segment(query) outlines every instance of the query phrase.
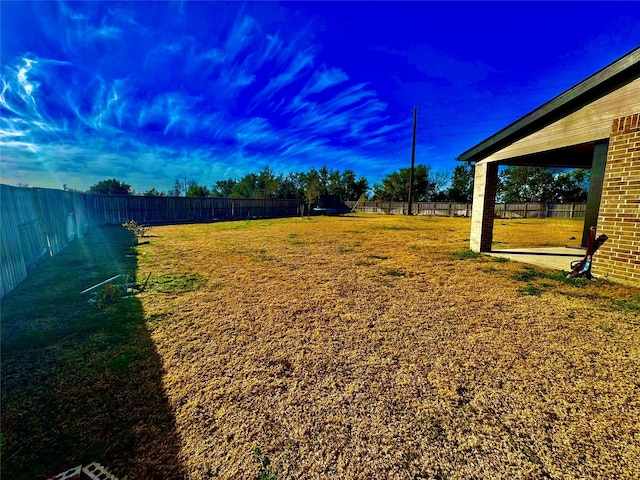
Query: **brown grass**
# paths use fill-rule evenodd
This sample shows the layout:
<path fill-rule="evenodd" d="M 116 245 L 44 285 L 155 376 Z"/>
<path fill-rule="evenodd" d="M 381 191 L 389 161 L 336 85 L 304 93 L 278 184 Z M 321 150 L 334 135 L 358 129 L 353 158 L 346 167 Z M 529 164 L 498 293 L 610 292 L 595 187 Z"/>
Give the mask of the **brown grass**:
<path fill-rule="evenodd" d="M 154 227 L 149 243 L 138 247 L 139 280 L 152 276 L 140 302 L 164 370 L 163 385 L 175 418 L 181 445 L 180 463 L 191 478 L 349 478 L 512 479 L 639 478 L 640 452 L 640 290 L 600 281 L 566 282 L 555 273 L 483 256 L 472 258 L 459 254 L 468 248 L 468 219 L 358 215 L 350 216 Z M 497 220 L 495 236 L 501 247 L 568 245 L 570 236 L 580 238 L 583 224 L 574 220 Z"/>

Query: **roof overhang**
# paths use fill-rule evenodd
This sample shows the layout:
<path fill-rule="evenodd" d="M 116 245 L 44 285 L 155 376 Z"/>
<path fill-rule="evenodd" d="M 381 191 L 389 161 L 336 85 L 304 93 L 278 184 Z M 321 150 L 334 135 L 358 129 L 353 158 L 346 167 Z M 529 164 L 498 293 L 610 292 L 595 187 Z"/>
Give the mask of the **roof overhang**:
<path fill-rule="evenodd" d="M 542 129 L 639 78 L 640 78 L 640 46 L 563 93 L 554 98 L 460 155 L 456 160 L 468 162 L 478 162 L 514 143 Z M 590 167 L 591 159 L 587 159 L 587 147 L 591 152 L 594 144 L 585 144 L 571 147 L 563 150 L 561 155 L 554 156 L 553 152 L 537 153 L 526 155 L 519 159 L 512 159 L 500 163 L 548 166 L 577 166 Z M 554 157 L 560 162 L 567 165 L 555 164 Z M 564 158 L 568 152 L 572 158 Z"/>

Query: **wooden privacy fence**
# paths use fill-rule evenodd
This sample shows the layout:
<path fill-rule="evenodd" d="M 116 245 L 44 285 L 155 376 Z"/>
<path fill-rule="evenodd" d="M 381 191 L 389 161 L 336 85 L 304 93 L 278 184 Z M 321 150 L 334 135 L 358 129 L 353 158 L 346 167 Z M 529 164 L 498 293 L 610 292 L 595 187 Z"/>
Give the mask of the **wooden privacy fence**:
<path fill-rule="evenodd" d="M 304 202 L 300 200 L 158 197 L 107 195 L 94 195 L 50 189 L 16 187 L 0 184 L 1 240 L 1 274 L 0 299 L 26 278 L 29 271 L 48 255 L 53 256 L 67 246 L 70 241 L 77 237 L 81 237 L 93 226 L 107 224 L 120 224 L 128 220 L 134 220 L 138 223 L 156 225 L 174 223 L 192 223 L 221 220 L 297 216 L 302 214 Z"/>
<path fill-rule="evenodd" d="M 551 217 L 574 218 L 584 218 L 586 210 L 586 203 L 560 203 L 556 204 L 546 203 L 501 203 L 496 205 L 495 216 L 501 218 L 544 218 Z"/>
<path fill-rule="evenodd" d="M 0 185 L 1 249 L 1 277 L 0 296 L 4 296 L 27 277 L 27 272 L 47 255 L 55 255 L 68 245 L 74 238 L 83 236 L 92 224 L 85 205 L 85 194 L 48 189 L 22 188 Z"/>
<path fill-rule="evenodd" d="M 584 218 L 586 209 L 586 203 L 560 203 L 556 204 L 536 203 L 500 203 L 495 206 L 495 216 L 501 218 L 528 218 L 549 217 Z M 444 202 L 420 202 L 412 204 L 412 212 L 416 215 L 443 216 L 458 216 L 467 217 L 471 215 L 472 204 L 468 203 Z M 367 213 L 390 214 L 406 214 L 408 209 L 408 202 L 390 202 L 368 201 L 362 202 L 348 201 L 344 203 L 351 208 L 356 207 L 356 212 Z"/>
<path fill-rule="evenodd" d="M 416 215 L 445 216 L 470 216 L 471 212 L 471 204 L 447 202 L 419 202 L 417 203 L 412 203 L 412 212 Z M 406 214 L 408 209 L 408 202 L 392 202 L 366 201 L 357 203 L 356 211 L 362 213 L 397 214 Z M 356 201 L 348 201 L 344 204 L 352 208 L 356 205 Z"/>
<path fill-rule="evenodd" d="M 300 215 L 304 202 L 299 200 L 277 199 L 249 199 L 219 198 L 161 197 L 114 195 L 86 195 L 87 206 L 96 224 L 119 224 L 130 219 L 142 224 L 194 223 L 221 220 L 284 217 Z"/>

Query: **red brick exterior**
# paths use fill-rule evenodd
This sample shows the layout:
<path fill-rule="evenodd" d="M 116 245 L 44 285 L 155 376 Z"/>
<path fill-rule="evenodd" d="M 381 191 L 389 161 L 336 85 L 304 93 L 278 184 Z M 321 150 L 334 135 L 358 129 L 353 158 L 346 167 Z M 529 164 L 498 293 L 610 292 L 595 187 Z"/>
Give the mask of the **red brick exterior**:
<path fill-rule="evenodd" d="M 498 167 L 497 163 L 477 163 L 475 169 L 474 194 L 471 227 L 470 238 L 470 247 L 473 251 L 480 252 L 491 252 L 494 220 L 496 191 L 497 191 Z"/>
<path fill-rule="evenodd" d="M 598 219 L 597 234 L 606 234 L 609 238 L 600 248 L 594 256 L 592 272 L 596 275 L 615 281 L 640 286 L 640 112 L 614 120 L 610 137 L 604 180 L 603 190 Z"/>

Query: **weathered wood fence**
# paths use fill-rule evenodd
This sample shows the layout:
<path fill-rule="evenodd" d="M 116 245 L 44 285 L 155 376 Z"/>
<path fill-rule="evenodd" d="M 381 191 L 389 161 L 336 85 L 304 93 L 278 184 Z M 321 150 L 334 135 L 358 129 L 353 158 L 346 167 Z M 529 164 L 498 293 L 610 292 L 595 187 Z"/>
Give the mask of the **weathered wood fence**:
<path fill-rule="evenodd" d="M 556 204 L 538 203 L 498 203 L 495 207 L 496 217 L 503 218 L 544 218 L 549 217 L 584 218 L 586 209 L 586 203 L 560 203 Z M 467 217 L 471 215 L 472 204 L 468 203 L 444 202 L 420 202 L 412 204 L 412 212 L 416 215 L 443 216 L 456 216 Z M 394 214 L 406 214 L 408 207 L 408 202 L 390 202 L 368 201 L 363 202 L 347 201 L 346 205 L 352 208 L 357 204 L 356 211 L 363 213 Z"/>
<path fill-rule="evenodd" d="M 299 200 L 275 199 L 246 199 L 224 198 L 155 197 L 141 196 L 109 195 L 86 195 L 87 208 L 91 214 L 95 224 L 120 224 L 127 220 L 134 220 L 140 224 L 154 225 L 176 223 L 192 223 L 222 220 L 285 217 L 300 215 L 304 202 Z"/>
<path fill-rule="evenodd" d="M 94 195 L 50 189 L 14 187 L 0 184 L 1 241 L 0 260 L 1 274 L 0 299 L 28 276 L 28 272 L 47 256 L 53 256 L 67 246 L 70 241 L 77 237 L 81 237 L 94 226 L 106 224 L 120 224 L 128 220 L 134 220 L 141 224 L 155 225 L 175 223 L 190 223 L 222 220 L 295 216 L 300 215 L 304 202 L 296 200 L 161 197 Z"/>
<path fill-rule="evenodd" d="M 84 194 L 57 190 L 10 187 L 6 185 L 0 185 L 1 249 L 1 278 L 0 295 L 3 296 L 28 276 L 27 272 L 46 256 L 56 254 L 68 245 L 73 238 L 82 236 L 90 227 L 91 223 L 86 207 Z"/>

